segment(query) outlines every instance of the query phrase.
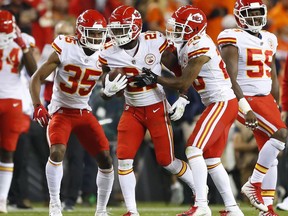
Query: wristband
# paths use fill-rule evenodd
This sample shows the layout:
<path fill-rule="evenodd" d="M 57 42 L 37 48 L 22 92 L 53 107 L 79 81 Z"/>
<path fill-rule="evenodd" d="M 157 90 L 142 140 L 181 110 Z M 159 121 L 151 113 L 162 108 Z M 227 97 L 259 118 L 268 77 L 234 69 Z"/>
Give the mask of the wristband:
<path fill-rule="evenodd" d="M 25 54 L 29 52 L 29 48 L 25 47 L 27 48 L 22 49 L 22 52 Z"/>
<path fill-rule="evenodd" d="M 248 111 L 252 110 L 249 104 L 245 98 L 244 97 L 242 98 L 238 101 L 238 103 L 240 110 L 241 111 L 246 115 Z"/>

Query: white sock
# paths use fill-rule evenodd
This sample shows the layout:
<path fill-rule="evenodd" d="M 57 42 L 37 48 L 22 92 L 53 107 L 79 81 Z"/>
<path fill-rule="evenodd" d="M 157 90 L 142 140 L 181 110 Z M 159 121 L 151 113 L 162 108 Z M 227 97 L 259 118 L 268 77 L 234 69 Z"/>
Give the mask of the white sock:
<path fill-rule="evenodd" d="M 114 172 L 113 167 L 110 169 L 102 169 L 98 168 L 98 171 L 96 180 L 96 184 L 98 188 L 97 195 L 97 212 L 106 212 L 107 203 L 108 203 L 112 189 L 113 184 L 114 180 Z"/>
<path fill-rule="evenodd" d="M 202 150 L 195 147 L 187 147 L 186 150 L 186 155 L 189 161 L 189 165 L 191 169 L 195 187 L 195 206 L 200 206 L 205 207 L 208 205 L 207 200 L 207 188 L 206 190 L 207 182 L 207 173 L 208 173 L 206 164 L 204 159 L 202 155 Z"/>
<path fill-rule="evenodd" d="M 6 163 L 0 162 L 0 199 L 3 200 L 7 200 L 8 194 L 10 188 L 13 175 L 13 173 L 14 163 Z"/>
<path fill-rule="evenodd" d="M 233 195 L 230 183 L 229 177 L 226 171 L 221 162 L 220 158 L 212 158 L 204 160 L 206 163 L 208 168 L 208 172 L 210 175 L 222 198 L 226 208 L 227 210 L 227 207 L 236 206 L 238 207 L 235 199 Z"/>
<path fill-rule="evenodd" d="M 170 172 L 175 175 L 188 185 L 191 189 L 194 195 L 195 191 L 195 186 L 194 184 L 192 172 L 188 164 L 185 162 L 181 160 L 176 158 L 176 159 L 169 164 L 170 165 L 163 167 Z"/>
<path fill-rule="evenodd" d="M 118 175 L 120 185 L 125 202 L 126 207 L 128 211 L 135 213 L 137 212 L 137 208 L 135 194 L 136 180 L 135 175 L 133 169 L 130 173 L 122 175 L 120 173 L 119 176 Z"/>
<path fill-rule="evenodd" d="M 277 157 L 280 151 L 284 149 L 285 143 L 273 138 L 270 138 L 264 145 L 262 149 L 260 150 L 257 162 L 253 171 L 253 173 L 250 180 L 252 184 L 253 183 L 260 182 L 262 183 L 264 177 L 268 170 L 271 166 L 273 162 Z"/>
<path fill-rule="evenodd" d="M 273 205 L 273 204 L 275 193 L 277 182 L 277 174 L 278 176 L 277 167 L 278 161 L 276 158 L 272 165 L 269 169 L 264 178 L 262 184 L 262 190 L 261 194 L 263 198 L 264 203 L 266 206 Z"/>
<path fill-rule="evenodd" d="M 46 165 L 46 175 L 47 181 L 50 197 L 50 202 L 60 202 L 60 190 L 61 182 L 63 175 L 63 169 L 62 162 L 53 162 L 49 157 L 48 161 Z"/>

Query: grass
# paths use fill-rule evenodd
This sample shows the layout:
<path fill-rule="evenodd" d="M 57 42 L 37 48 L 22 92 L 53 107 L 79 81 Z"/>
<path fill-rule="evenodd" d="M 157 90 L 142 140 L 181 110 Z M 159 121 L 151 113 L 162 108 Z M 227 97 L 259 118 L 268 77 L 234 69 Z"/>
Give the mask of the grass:
<path fill-rule="evenodd" d="M 180 213 L 188 209 L 190 206 L 179 206 L 167 205 L 163 203 L 139 203 L 138 206 L 139 213 L 143 216 L 174 216 L 178 213 Z M 9 209 L 9 214 L 6 216 L 48 216 L 48 208 L 40 207 L 39 205 L 32 210 L 27 210 Z M 91 207 L 76 206 L 75 210 L 72 212 L 63 212 L 63 216 L 94 216 L 95 209 Z M 241 208 L 245 216 L 258 216 L 259 212 L 246 204 L 242 204 Z M 121 207 L 108 207 L 111 216 L 119 216 L 124 214 L 126 210 L 123 206 Z M 219 215 L 219 210 L 223 210 L 223 206 L 217 205 L 210 205 L 213 212 L 212 215 Z M 288 214 L 287 212 L 277 211 L 280 216 L 287 216 Z"/>

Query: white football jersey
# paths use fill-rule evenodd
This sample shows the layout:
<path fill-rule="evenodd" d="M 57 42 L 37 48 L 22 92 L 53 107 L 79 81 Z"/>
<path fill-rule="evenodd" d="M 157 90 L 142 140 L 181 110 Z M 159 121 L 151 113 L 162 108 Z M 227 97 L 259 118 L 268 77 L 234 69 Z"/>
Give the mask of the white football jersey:
<path fill-rule="evenodd" d="M 148 31 L 139 35 L 138 40 L 138 48 L 136 48 L 134 56 L 129 55 L 125 50 L 113 45 L 108 43 L 105 45 L 105 49 L 101 51 L 99 58 L 101 63 L 108 66 L 111 70 L 114 68 L 122 68 L 125 73 L 128 77 L 138 75 L 142 73 L 142 68 L 145 67 L 150 69 L 158 75 L 161 75 L 162 66 L 161 65 L 161 57 L 168 44 L 167 40 L 160 32 L 152 31 Z M 141 88 L 136 87 L 133 82 L 129 82 L 124 92 L 126 104 L 133 106 L 145 106 L 157 103 L 164 100 L 166 97 L 162 86 L 156 84 L 148 86 Z"/>
<path fill-rule="evenodd" d="M 193 83 L 194 87 L 200 95 L 203 105 L 207 106 L 212 103 L 229 100 L 236 97 L 232 89 L 232 85 L 228 74 L 225 67 L 225 64 L 220 55 L 214 43 L 210 37 L 206 34 L 194 40 L 189 40 L 183 47 L 177 50 L 178 54 L 179 62 L 182 68 L 185 68 L 191 58 L 195 58 L 204 55 L 210 58 L 210 60 L 202 66 L 201 70 L 197 77 Z M 193 73 L 193 71 L 190 72 Z"/>
<path fill-rule="evenodd" d="M 271 77 L 271 64 L 273 56 L 276 52 L 277 46 L 278 45 L 276 36 L 270 32 L 264 31 L 260 31 L 260 36 L 258 37 L 252 35 L 247 32 L 240 29 L 228 29 L 221 32 L 218 37 L 218 42 L 220 49 L 225 45 L 230 44 L 238 48 L 239 59 L 238 60 L 238 72 L 237 81 L 241 88 L 244 94 L 248 96 L 261 95 L 266 95 L 270 93 L 271 89 L 272 82 Z"/>
<path fill-rule="evenodd" d="M 58 55 L 61 63 L 58 67 L 54 80 L 53 91 L 51 102 L 48 108 L 51 114 L 57 111 L 61 107 L 81 109 L 87 109 L 91 110 L 91 108 L 88 104 L 88 101 L 91 94 L 92 90 L 102 74 L 102 70 L 98 60 L 99 56 L 99 51 L 95 51 L 92 55 L 88 56 L 85 54 L 83 49 L 78 43 L 76 37 L 60 35 L 52 42 L 52 46 Z"/>
<path fill-rule="evenodd" d="M 20 70 L 23 53 L 21 49 L 18 45 L 18 44 L 13 41 L 10 42 L 6 49 L 0 49 L 0 98 L 5 98 L 22 99 L 22 84 L 20 78 Z M 31 36 L 25 33 L 22 33 L 22 37 L 28 48 L 29 47 L 35 47 L 35 39 Z"/>

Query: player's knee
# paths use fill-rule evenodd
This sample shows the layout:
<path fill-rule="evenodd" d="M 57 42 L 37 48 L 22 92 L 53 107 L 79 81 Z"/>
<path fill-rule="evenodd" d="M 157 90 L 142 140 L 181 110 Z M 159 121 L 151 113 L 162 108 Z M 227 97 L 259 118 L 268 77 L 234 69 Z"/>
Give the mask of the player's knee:
<path fill-rule="evenodd" d="M 287 142 L 288 132 L 286 128 L 282 128 L 280 129 L 273 134 L 271 138 L 274 138 L 284 143 Z"/>
<path fill-rule="evenodd" d="M 183 165 L 181 164 L 183 164 L 182 161 L 176 158 L 175 160 L 171 162 L 168 166 L 165 166 L 163 167 L 171 173 L 174 174 L 178 174 L 182 168 Z"/>
<path fill-rule="evenodd" d="M 134 161 L 133 159 L 129 159 L 121 160 L 119 158 L 118 163 L 118 170 L 126 171 L 129 170 L 133 169 L 133 161 Z"/>
<path fill-rule="evenodd" d="M 202 156 L 203 154 L 203 153 L 202 149 L 192 146 L 188 146 L 185 151 L 186 156 L 188 160 L 193 157 Z"/>
<path fill-rule="evenodd" d="M 285 142 L 280 141 L 280 140 L 273 138 L 271 138 L 272 142 L 269 142 L 270 146 L 271 144 L 272 146 L 280 151 L 284 150 L 285 146 Z"/>
<path fill-rule="evenodd" d="M 50 159 L 55 162 L 59 162 L 63 161 L 66 149 L 66 146 L 62 144 L 54 144 L 56 145 L 52 145 L 50 151 Z"/>
<path fill-rule="evenodd" d="M 110 155 L 110 152 L 108 151 L 104 151 L 100 152 L 100 153 L 96 155 L 96 159 L 98 167 L 102 169 L 108 169 L 112 168 L 112 159 Z"/>

